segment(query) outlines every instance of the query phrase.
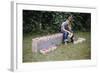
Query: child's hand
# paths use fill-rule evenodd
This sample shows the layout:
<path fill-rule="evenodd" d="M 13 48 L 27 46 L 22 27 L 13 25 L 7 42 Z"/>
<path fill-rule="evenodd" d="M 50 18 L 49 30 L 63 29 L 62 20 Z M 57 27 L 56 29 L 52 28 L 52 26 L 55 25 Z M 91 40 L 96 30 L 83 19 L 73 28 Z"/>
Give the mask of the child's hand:
<path fill-rule="evenodd" d="M 69 33 L 68 34 L 72 33 L 68 31 L 65 31 Z"/>
<path fill-rule="evenodd" d="M 70 32 L 68 36 L 69 37 L 71 38 L 73 35 L 74 34 Z"/>

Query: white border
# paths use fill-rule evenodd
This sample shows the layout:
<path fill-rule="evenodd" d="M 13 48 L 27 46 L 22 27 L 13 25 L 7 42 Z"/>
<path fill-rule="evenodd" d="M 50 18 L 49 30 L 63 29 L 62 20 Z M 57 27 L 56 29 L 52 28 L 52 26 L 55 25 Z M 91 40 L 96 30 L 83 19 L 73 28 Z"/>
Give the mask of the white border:
<path fill-rule="evenodd" d="M 91 66 L 96 65 L 97 61 L 96 63 L 96 47 L 97 49 L 96 45 L 95 40 L 94 34 L 95 36 L 96 31 L 93 30 L 96 30 L 96 26 L 93 24 L 96 24 L 96 8 L 90 7 L 79 7 L 65 6 L 49 5 L 35 4 L 31 2 L 31 3 L 15 2 L 12 3 L 14 8 L 11 9 L 13 9 L 12 14 L 13 12 L 12 16 L 13 14 L 12 20 L 13 18 L 12 22 L 13 26 L 12 31 L 15 31 L 13 32 L 12 33 L 13 41 L 11 42 L 13 42 L 12 46 L 13 44 L 12 49 L 12 62 L 11 69 L 14 71 L 21 71 L 28 70 L 28 71 L 36 69 L 36 70 L 45 69 L 43 70 L 48 69 L 63 68 L 70 67 L 74 67 L 87 66 Z M 63 12 L 61 11 L 68 12 L 78 12 L 87 13 L 91 13 L 91 60 L 80 60 L 68 61 L 64 61 L 48 62 L 40 62 L 26 63 L 22 63 L 22 32 L 23 34 L 22 29 L 22 11 L 23 9 L 30 10 L 40 10 L 44 11 L 42 10 L 49 11 L 59 11 Z"/>

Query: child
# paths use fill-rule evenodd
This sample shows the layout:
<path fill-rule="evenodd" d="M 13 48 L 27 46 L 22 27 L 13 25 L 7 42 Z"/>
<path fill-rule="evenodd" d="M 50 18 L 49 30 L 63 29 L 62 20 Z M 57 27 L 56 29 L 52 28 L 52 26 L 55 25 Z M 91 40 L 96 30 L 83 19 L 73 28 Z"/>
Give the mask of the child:
<path fill-rule="evenodd" d="M 68 37 L 70 37 L 72 42 L 73 42 L 73 39 L 74 35 L 72 30 L 72 26 L 71 25 L 73 24 L 71 24 L 73 17 L 71 14 L 66 21 L 61 24 L 61 31 L 63 34 L 63 41 L 66 45 L 68 41 Z"/>

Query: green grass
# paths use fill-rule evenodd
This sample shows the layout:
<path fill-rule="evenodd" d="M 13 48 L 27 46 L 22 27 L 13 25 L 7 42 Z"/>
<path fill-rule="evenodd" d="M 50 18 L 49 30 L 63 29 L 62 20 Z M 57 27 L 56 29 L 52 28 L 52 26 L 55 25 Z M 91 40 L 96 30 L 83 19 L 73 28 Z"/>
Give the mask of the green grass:
<path fill-rule="evenodd" d="M 38 34 L 32 35 L 24 35 L 23 40 L 23 62 L 32 62 L 47 61 L 57 61 L 72 60 L 78 60 L 91 59 L 91 41 L 90 34 L 91 36 L 90 32 L 77 32 L 79 33 L 75 33 L 78 37 L 82 37 L 86 39 L 86 41 L 82 43 L 76 44 L 77 45 L 70 43 L 67 44 L 69 45 L 65 45 L 63 44 L 59 45 L 57 49 L 55 51 L 51 52 L 46 55 L 43 55 L 39 53 L 32 53 L 32 39 L 36 37 L 46 35 L 44 34 L 39 35 L 41 34 L 36 35 Z"/>

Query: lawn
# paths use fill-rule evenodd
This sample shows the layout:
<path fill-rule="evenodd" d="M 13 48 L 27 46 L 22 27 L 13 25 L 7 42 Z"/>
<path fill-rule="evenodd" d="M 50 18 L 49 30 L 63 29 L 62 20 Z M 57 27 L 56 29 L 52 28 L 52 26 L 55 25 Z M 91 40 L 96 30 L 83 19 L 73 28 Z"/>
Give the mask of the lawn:
<path fill-rule="evenodd" d="M 69 45 L 66 45 L 62 44 L 58 46 L 56 50 L 45 55 L 43 55 L 39 53 L 32 53 L 32 39 L 36 37 L 46 35 L 44 34 L 43 34 L 39 35 L 41 34 L 36 34 L 24 35 L 23 38 L 23 62 L 32 62 L 47 61 L 56 61 L 71 60 L 78 60 L 91 59 L 91 36 L 90 32 L 78 32 L 74 34 L 78 36 L 78 37 L 82 37 L 86 39 L 86 41 L 82 43 L 77 44 L 69 43 L 67 44 Z"/>

